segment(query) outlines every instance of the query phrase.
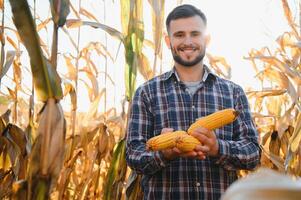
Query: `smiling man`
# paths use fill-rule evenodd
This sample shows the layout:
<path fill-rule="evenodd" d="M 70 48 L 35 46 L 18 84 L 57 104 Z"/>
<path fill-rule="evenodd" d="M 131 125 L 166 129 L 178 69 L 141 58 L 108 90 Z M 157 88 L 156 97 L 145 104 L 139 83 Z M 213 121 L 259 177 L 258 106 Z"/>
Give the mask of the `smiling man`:
<path fill-rule="evenodd" d="M 210 71 L 209 67 L 203 64 L 207 43 L 206 28 L 207 21 L 205 15 L 198 9 L 190 5 L 182 5 L 175 8 L 168 16 L 166 20 L 166 25 L 168 33 L 165 40 L 172 53 L 175 62 L 172 70 L 154 78 L 142 85 L 137 89 L 133 100 L 127 133 L 127 142 L 126 157 L 128 165 L 136 172 L 142 174 L 142 186 L 145 199 L 219 199 L 229 185 L 237 179 L 236 170 L 243 169 L 254 169 L 259 162 L 260 154 L 256 129 L 252 120 L 246 95 L 240 86 L 228 80 L 222 79 Z M 182 152 L 176 148 L 153 152 L 146 151 L 146 141 L 154 136 L 175 130 L 187 130 L 196 119 L 226 108 L 233 108 L 240 113 L 236 120 L 232 123 L 214 131 L 209 130 L 202 127 L 195 130 L 192 135 L 202 143 L 190 152 Z"/>

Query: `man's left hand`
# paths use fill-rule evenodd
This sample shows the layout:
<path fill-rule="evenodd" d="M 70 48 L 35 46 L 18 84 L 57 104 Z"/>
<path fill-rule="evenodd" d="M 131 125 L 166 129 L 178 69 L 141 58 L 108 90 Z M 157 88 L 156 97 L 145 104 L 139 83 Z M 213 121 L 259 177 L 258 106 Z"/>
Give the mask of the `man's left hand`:
<path fill-rule="evenodd" d="M 204 154 L 208 156 L 217 156 L 219 148 L 218 143 L 216 136 L 214 132 L 202 127 L 199 128 L 195 129 L 191 136 L 193 136 L 198 139 L 201 143 L 201 144 L 196 146 L 194 150 L 200 154 Z"/>

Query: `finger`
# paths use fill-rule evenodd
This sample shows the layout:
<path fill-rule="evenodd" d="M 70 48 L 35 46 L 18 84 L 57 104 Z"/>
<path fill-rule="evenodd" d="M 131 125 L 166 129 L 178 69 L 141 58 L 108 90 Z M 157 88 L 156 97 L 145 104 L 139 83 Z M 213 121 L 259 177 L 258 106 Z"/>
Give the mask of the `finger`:
<path fill-rule="evenodd" d="M 175 129 L 171 128 L 164 128 L 161 130 L 161 134 L 164 133 L 171 132 Z"/>
<path fill-rule="evenodd" d="M 208 146 L 204 145 L 197 145 L 195 149 L 195 150 L 199 152 L 199 151 L 202 152 L 206 154 L 210 151 L 210 148 Z"/>
<path fill-rule="evenodd" d="M 205 160 L 206 158 L 206 156 L 204 155 L 198 155 L 196 158 L 200 160 Z"/>
<path fill-rule="evenodd" d="M 193 133 L 192 136 L 193 136 L 199 140 L 202 144 L 208 144 L 209 143 L 209 139 L 206 135 L 197 133 Z"/>
<path fill-rule="evenodd" d="M 181 154 L 181 157 L 192 158 L 194 158 L 198 155 L 197 152 L 193 151 L 189 151 L 191 152 L 185 152 Z"/>
<path fill-rule="evenodd" d="M 172 151 L 180 155 L 182 153 L 181 149 L 180 151 L 177 147 L 174 147 L 173 149 L 172 147 Z"/>
<path fill-rule="evenodd" d="M 207 131 L 204 131 L 203 134 L 209 138 L 216 138 L 216 136 L 214 132 L 210 130 L 207 129 Z"/>
<path fill-rule="evenodd" d="M 201 160 L 207 159 L 206 158 L 206 154 L 202 152 L 198 152 L 196 157 Z"/>
<path fill-rule="evenodd" d="M 196 133 L 200 133 L 210 138 L 216 137 L 215 136 L 214 132 L 204 127 L 200 127 L 196 129 Z"/>

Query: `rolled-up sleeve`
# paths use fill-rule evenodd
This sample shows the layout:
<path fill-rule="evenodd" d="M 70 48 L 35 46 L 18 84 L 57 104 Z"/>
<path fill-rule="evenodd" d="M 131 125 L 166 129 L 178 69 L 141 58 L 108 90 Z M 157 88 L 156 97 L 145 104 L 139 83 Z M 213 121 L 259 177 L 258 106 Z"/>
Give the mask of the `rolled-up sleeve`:
<path fill-rule="evenodd" d="M 159 152 L 150 152 L 146 151 L 146 142 L 148 138 L 147 135 L 151 135 L 154 130 L 154 117 L 151 111 L 151 103 L 149 99 L 144 91 L 142 87 L 137 89 L 131 105 L 131 112 L 129 118 L 127 133 L 126 152 L 126 157 L 127 163 L 130 168 L 134 170 L 138 173 L 147 174 L 153 174 L 165 167 L 168 161 L 164 159 L 163 155 Z"/>
<path fill-rule="evenodd" d="M 218 139 L 219 149 L 219 157 L 216 163 L 223 165 L 226 169 L 230 170 L 245 169 L 253 169 L 259 164 L 261 155 L 260 148 L 258 142 L 258 134 L 256 128 L 252 119 L 247 98 L 242 88 L 238 86 L 234 89 L 235 109 L 240 113 L 238 116 L 233 125 L 233 141 Z"/>

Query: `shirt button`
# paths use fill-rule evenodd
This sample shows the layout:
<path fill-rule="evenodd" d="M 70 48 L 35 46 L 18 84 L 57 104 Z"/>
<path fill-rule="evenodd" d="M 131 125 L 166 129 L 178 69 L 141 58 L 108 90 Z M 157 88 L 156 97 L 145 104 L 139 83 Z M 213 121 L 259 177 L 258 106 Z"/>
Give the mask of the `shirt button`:
<path fill-rule="evenodd" d="M 192 106 L 192 110 L 195 110 L 195 106 L 193 104 Z"/>
<path fill-rule="evenodd" d="M 201 184 L 198 182 L 196 184 L 197 187 L 200 187 Z"/>

